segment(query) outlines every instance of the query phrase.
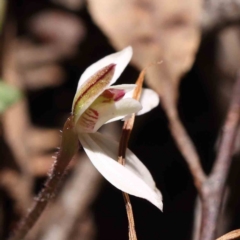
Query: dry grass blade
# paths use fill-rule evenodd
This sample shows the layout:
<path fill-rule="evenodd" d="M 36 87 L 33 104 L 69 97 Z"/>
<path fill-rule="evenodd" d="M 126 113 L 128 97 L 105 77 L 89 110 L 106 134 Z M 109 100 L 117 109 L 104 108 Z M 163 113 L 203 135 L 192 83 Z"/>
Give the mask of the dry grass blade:
<path fill-rule="evenodd" d="M 125 163 L 125 155 L 128 144 L 129 139 L 134 123 L 135 118 L 135 114 L 132 114 L 131 118 L 125 121 L 124 124 L 120 141 L 119 147 L 118 162 L 122 164 L 123 166 Z M 136 235 L 134 219 L 132 208 L 132 207 L 129 196 L 127 193 L 123 192 L 123 195 L 125 203 L 128 218 L 129 226 L 129 239 L 132 240 L 137 240 L 137 235 Z M 139 100 L 141 95 L 143 82 L 145 73 L 145 68 L 140 74 L 136 84 L 137 85 L 134 91 L 133 96 L 134 99 Z"/>

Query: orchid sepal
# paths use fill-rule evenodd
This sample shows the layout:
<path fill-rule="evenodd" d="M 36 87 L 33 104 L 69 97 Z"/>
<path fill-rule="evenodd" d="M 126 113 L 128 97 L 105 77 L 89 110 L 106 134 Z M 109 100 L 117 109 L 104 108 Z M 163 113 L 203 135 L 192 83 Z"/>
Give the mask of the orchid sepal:
<path fill-rule="evenodd" d="M 84 133 L 79 135 L 79 139 L 87 154 L 89 158 L 95 167 L 104 177 L 106 179 L 117 188 L 124 192 L 147 200 L 161 210 L 163 209 L 162 196 L 160 192 L 157 188 L 155 183 L 149 171 L 137 157 L 128 149 L 126 153 L 126 163 L 124 166 L 117 162 L 115 158 L 116 158 L 118 151 L 119 144 L 115 141 L 107 137 L 100 133 L 96 132 L 97 133 L 86 134 Z"/>

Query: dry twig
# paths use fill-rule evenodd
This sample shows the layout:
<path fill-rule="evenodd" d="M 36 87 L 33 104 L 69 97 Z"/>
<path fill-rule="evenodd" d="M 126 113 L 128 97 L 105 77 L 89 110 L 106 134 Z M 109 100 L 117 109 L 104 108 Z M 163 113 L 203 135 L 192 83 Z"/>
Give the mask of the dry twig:
<path fill-rule="evenodd" d="M 171 115 L 169 109 L 165 107 L 165 110 L 168 116 L 170 128 L 172 134 L 180 151 L 184 157 L 187 163 L 192 175 L 194 179 L 194 183 L 200 195 L 202 195 L 202 185 L 206 178 L 205 174 L 202 169 L 200 162 L 200 159 L 196 150 L 193 143 L 190 138 L 181 122 L 177 112 L 177 111 L 176 107 L 171 113 L 176 113 Z M 163 106 L 165 106 L 164 103 Z"/>
<path fill-rule="evenodd" d="M 239 125 L 240 115 L 240 75 L 238 75 L 233 91 L 232 97 L 228 113 L 223 128 L 222 138 L 220 144 L 219 150 L 212 170 L 207 180 L 203 186 L 204 197 L 202 205 L 202 221 L 201 240 L 209 240 L 214 239 L 216 227 L 221 206 L 226 180 L 231 163 L 234 145 L 237 134 L 237 129 Z"/>
<path fill-rule="evenodd" d="M 210 175 L 206 177 L 200 164 L 199 158 L 192 142 L 180 120 L 175 106 L 171 104 L 173 101 L 169 104 L 168 99 L 164 97 L 162 102 L 170 123 L 170 129 L 181 153 L 184 156 L 194 180 L 195 185 L 201 198 L 202 204 L 200 238 L 202 240 L 213 240 L 215 236 L 215 232 L 223 195 L 226 180 L 231 161 L 234 143 L 237 133 L 237 128 L 239 123 L 240 113 L 240 77 L 239 75 L 232 95 L 232 99 L 226 121 L 223 128 L 223 133 L 217 157 Z"/>

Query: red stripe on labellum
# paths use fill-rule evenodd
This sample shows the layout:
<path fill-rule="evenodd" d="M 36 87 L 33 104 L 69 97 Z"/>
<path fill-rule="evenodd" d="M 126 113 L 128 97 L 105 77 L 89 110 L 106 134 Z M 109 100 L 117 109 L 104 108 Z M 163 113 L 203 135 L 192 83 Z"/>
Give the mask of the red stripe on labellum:
<path fill-rule="evenodd" d="M 83 114 L 85 114 L 89 117 L 94 119 L 98 119 L 98 117 L 94 116 L 93 117 L 90 113 L 86 112 Z"/>
<path fill-rule="evenodd" d="M 94 115 L 98 117 L 99 113 L 95 110 L 91 108 L 90 108 L 87 110 L 93 112 Z"/>
<path fill-rule="evenodd" d="M 105 70 L 102 75 L 98 76 L 97 77 L 88 87 L 84 92 L 80 94 L 75 102 L 74 107 L 75 108 L 77 104 L 84 95 L 97 83 L 103 79 L 104 79 L 104 78 L 109 72 L 115 68 L 116 64 L 111 64 L 107 66 L 100 70 L 96 73 L 95 74 L 94 76 L 93 74 L 93 77 L 98 74 L 100 72 L 104 70 Z"/>
<path fill-rule="evenodd" d="M 96 121 L 91 120 L 85 116 L 80 117 L 85 121 L 86 121 L 91 124 L 95 124 Z"/>
<path fill-rule="evenodd" d="M 88 121 L 90 120 L 84 117 L 83 116 L 80 120 L 80 122 L 83 128 L 91 130 L 94 129 L 95 123 L 96 122 Z"/>
<path fill-rule="evenodd" d="M 99 115 L 97 111 L 91 108 L 89 108 L 89 110 L 88 108 L 80 118 L 80 122 L 79 122 L 82 127 L 86 130 L 86 129 L 91 130 L 93 130 L 96 123 L 99 117 L 97 116 Z"/>

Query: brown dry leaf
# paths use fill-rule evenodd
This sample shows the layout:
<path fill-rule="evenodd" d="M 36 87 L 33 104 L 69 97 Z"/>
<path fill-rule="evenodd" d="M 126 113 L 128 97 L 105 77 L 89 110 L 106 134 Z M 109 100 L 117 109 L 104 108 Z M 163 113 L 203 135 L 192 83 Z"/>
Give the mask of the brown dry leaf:
<path fill-rule="evenodd" d="M 238 230 L 234 230 L 224 235 L 219 238 L 215 239 L 218 240 L 227 240 L 240 239 L 240 229 L 236 229 Z"/>
<path fill-rule="evenodd" d="M 140 69 L 142 69 L 152 62 L 156 61 L 163 60 L 163 65 L 150 69 L 147 79 L 147 84 L 161 95 L 169 98 L 170 102 L 176 103 L 177 97 L 177 91 L 180 78 L 185 73 L 191 68 L 199 45 L 200 35 L 200 30 L 201 0 L 182 0 L 178 1 L 172 0 L 137 0 L 124 0 L 115 0 L 117 1 L 105 0 L 100 2 L 97 0 L 88 0 L 89 10 L 93 18 L 96 23 L 110 39 L 113 45 L 118 49 L 122 49 L 128 45 L 132 45 L 134 50 L 133 63 Z"/>

